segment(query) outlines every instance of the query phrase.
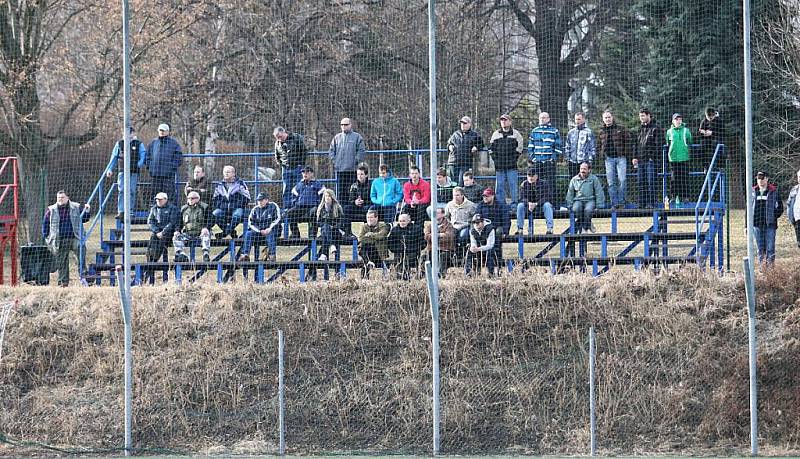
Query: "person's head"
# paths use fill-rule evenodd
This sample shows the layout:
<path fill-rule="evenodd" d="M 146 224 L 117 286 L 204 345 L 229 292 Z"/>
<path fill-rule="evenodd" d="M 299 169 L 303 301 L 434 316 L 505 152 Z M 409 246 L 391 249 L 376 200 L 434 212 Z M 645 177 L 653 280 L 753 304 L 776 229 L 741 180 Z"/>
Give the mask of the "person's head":
<path fill-rule="evenodd" d="M 485 222 L 481 214 L 476 214 L 472 216 L 471 222 L 472 226 L 479 231 L 483 229 Z"/>
<path fill-rule="evenodd" d="M 278 126 L 273 131 L 273 135 L 275 139 L 282 142 L 286 140 L 288 137 L 288 133 L 284 127 Z"/>
<path fill-rule="evenodd" d="M 169 136 L 170 132 L 170 127 L 167 123 L 163 123 L 158 126 L 158 136 L 161 137 L 165 137 Z"/>
<path fill-rule="evenodd" d="M 203 166 L 197 164 L 194 168 L 193 172 L 193 176 L 195 180 L 199 180 L 201 178 L 205 177 L 205 172 Z"/>
<path fill-rule="evenodd" d="M 761 188 L 766 188 L 768 184 L 769 179 L 769 175 L 768 173 L 763 171 L 759 171 L 756 175 L 757 185 Z"/>
<path fill-rule="evenodd" d="M 486 188 L 483 192 L 482 194 L 483 202 L 487 204 L 491 204 L 494 202 L 495 198 L 495 193 L 493 189 L 491 188 Z"/>
<path fill-rule="evenodd" d="M 639 117 L 641 124 L 648 124 L 651 122 L 652 118 L 652 114 L 649 109 L 643 108 L 639 110 Z"/>
<path fill-rule="evenodd" d="M 677 128 L 681 126 L 682 124 L 682 116 L 678 113 L 674 113 L 672 117 L 672 122 L 673 126 Z"/>
<path fill-rule="evenodd" d="M 472 121 L 470 117 L 468 116 L 463 116 L 460 120 L 459 122 L 461 131 L 465 132 L 469 131 L 472 127 Z"/>
<path fill-rule="evenodd" d="M 583 162 L 580 164 L 579 175 L 580 177 L 585 179 L 590 174 L 591 170 L 591 164 L 587 162 Z"/>
<path fill-rule="evenodd" d="M 420 171 L 418 167 L 416 166 L 411 166 L 409 169 L 409 176 L 411 180 L 415 184 L 419 182 L 420 178 Z"/>
<path fill-rule="evenodd" d="M 156 205 L 159 207 L 163 207 L 167 204 L 168 200 L 168 198 L 167 194 L 163 192 L 158 192 L 155 197 Z"/>
<path fill-rule="evenodd" d="M 578 127 L 585 124 L 585 114 L 582 112 L 579 112 L 575 113 L 574 118 L 575 123 Z"/>
<path fill-rule="evenodd" d="M 336 199 L 334 190 L 329 188 L 326 188 L 323 192 L 322 202 L 327 206 L 333 206 L 337 201 Z"/>
<path fill-rule="evenodd" d="M 511 117 L 507 114 L 502 114 L 499 119 L 501 128 L 506 131 L 510 130 L 512 125 L 512 121 Z"/>
<path fill-rule="evenodd" d="M 372 209 L 371 209 L 367 211 L 366 218 L 367 225 L 371 226 L 372 227 L 376 226 L 378 222 L 378 214 L 376 210 Z"/>
<path fill-rule="evenodd" d="M 602 116 L 603 122 L 605 126 L 612 126 L 614 123 L 614 119 L 613 115 L 610 110 L 607 110 L 603 112 Z"/>
<path fill-rule="evenodd" d="M 711 107 L 707 107 L 705 111 L 705 115 L 708 120 L 712 120 L 718 116 L 718 114 L 717 110 Z"/>
<path fill-rule="evenodd" d="M 448 184 L 448 179 L 446 169 L 442 168 L 438 168 L 436 176 L 437 180 L 437 183 L 444 185 Z"/>
<path fill-rule="evenodd" d="M 381 164 L 379 167 L 379 176 L 385 178 L 388 176 L 389 170 L 389 169 L 388 165 L 384 164 Z"/>
<path fill-rule="evenodd" d="M 442 223 L 445 218 L 445 208 L 439 207 L 435 210 L 435 216 L 437 223 Z"/>
<path fill-rule="evenodd" d="M 411 222 L 411 218 L 410 214 L 406 213 L 401 213 L 398 217 L 398 225 L 403 228 L 405 228 L 409 226 Z"/>
<path fill-rule="evenodd" d="M 230 165 L 226 165 L 223 169 L 223 179 L 227 182 L 231 182 L 235 179 L 236 175 L 235 169 L 234 167 Z"/>
<path fill-rule="evenodd" d="M 800 183 L 800 170 L 798 170 L 796 176 L 797 174 L 797 179 L 799 185 Z"/>
<path fill-rule="evenodd" d="M 57 201 L 56 199 L 57 204 L 62 206 L 68 203 L 69 201 L 69 197 L 65 190 L 60 190 L 58 191 L 57 192 Z"/>
<path fill-rule="evenodd" d="M 352 123 L 350 119 L 345 117 L 340 122 L 340 126 L 342 134 L 343 133 L 348 133 L 352 131 Z"/>
<path fill-rule="evenodd" d="M 263 192 L 259 192 L 256 198 L 257 205 L 262 208 L 266 206 L 269 202 L 268 196 L 267 193 Z"/>
<path fill-rule="evenodd" d="M 456 203 L 460 205 L 464 202 L 464 192 L 463 188 L 459 187 L 455 187 L 453 190 L 453 199 Z M 800 174 L 799 172 L 799 176 L 800 178 Z"/>
<path fill-rule="evenodd" d="M 474 176 L 473 171 L 469 170 L 463 173 L 463 180 L 464 186 L 471 186 L 475 184 Z"/>
<path fill-rule="evenodd" d="M 368 171 L 368 167 L 366 165 L 362 164 L 363 165 L 359 165 L 356 171 L 357 179 L 359 182 L 364 183 L 367 181 L 369 173 Z"/>
<path fill-rule="evenodd" d="M 315 175 L 315 173 L 314 169 L 310 166 L 304 166 L 301 171 L 302 175 L 302 179 L 305 181 L 309 181 L 314 179 Z"/>
<path fill-rule="evenodd" d="M 539 177 L 539 173 L 537 169 L 533 167 L 530 167 L 527 172 L 527 181 L 530 183 L 536 183 Z"/>
<path fill-rule="evenodd" d="M 539 115 L 539 124 L 541 125 L 545 125 L 550 123 L 550 116 L 548 112 L 541 112 Z"/>
<path fill-rule="evenodd" d="M 130 126 L 129 129 L 129 134 L 132 139 L 135 139 L 136 137 L 136 131 L 134 127 L 132 126 Z"/>
<path fill-rule="evenodd" d="M 189 206 L 193 207 L 197 205 L 200 201 L 200 197 L 199 193 L 195 191 L 191 191 L 187 196 L 187 201 Z"/>

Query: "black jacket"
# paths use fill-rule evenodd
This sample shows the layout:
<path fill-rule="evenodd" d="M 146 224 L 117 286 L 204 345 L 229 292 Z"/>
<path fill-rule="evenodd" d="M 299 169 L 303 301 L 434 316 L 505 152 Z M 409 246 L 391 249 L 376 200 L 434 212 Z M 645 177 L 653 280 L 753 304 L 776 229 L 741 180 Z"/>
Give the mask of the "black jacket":
<path fill-rule="evenodd" d="M 630 155 L 630 135 L 627 129 L 614 123 L 610 126 L 603 126 L 600 131 L 599 136 L 599 153 L 604 158 L 626 157 Z M 613 150 L 611 147 L 613 143 Z"/>
<path fill-rule="evenodd" d="M 276 161 L 283 167 L 294 168 L 305 165 L 307 150 L 302 135 L 295 133 L 290 133 L 284 142 L 276 141 L 275 147 Z"/>
<path fill-rule="evenodd" d="M 640 160 L 659 160 L 661 159 L 665 136 L 663 129 L 657 123 L 655 119 L 651 119 L 650 123 L 641 125 L 638 132 L 637 141 L 635 148 L 635 157 Z"/>
<path fill-rule="evenodd" d="M 359 182 L 358 180 L 350 186 L 348 195 L 347 200 L 347 204 L 355 205 L 355 200 L 360 197 L 364 201 L 363 206 L 370 206 L 371 204 L 370 194 L 371 186 L 371 182 L 368 178 L 364 183 Z"/>
<path fill-rule="evenodd" d="M 528 203 L 533 202 L 540 206 L 547 202 L 553 203 L 551 189 L 546 179 L 538 178 L 535 184 L 531 184 L 527 179 L 523 181 L 520 186 L 520 202 Z"/>
<path fill-rule="evenodd" d="M 162 207 L 155 205 L 151 208 L 147 221 L 151 231 L 154 234 L 162 231 L 168 240 L 172 237 L 172 233 L 178 228 L 181 221 L 181 217 L 179 209 L 175 205 L 168 203 Z"/>
<path fill-rule="evenodd" d="M 389 250 L 396 255 L 404 255 L 413 257 L 417 257 L 426 244 L 421 225 L 409 224 L 406 228 L 396 225 L 391 229 L 388 238 Z"/>

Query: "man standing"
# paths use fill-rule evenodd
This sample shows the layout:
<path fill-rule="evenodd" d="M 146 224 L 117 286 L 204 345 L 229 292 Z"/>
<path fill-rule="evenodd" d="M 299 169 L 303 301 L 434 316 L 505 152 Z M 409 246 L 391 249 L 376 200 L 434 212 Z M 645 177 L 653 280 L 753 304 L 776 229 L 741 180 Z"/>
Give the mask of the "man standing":
<path fill-rule="evenodd" d="M 550 194 L 555 196 L 556 172 L 556 162 L 562 153 L 562 142 L 558 129 L 551 125 L 549 112 L 541 112 L 539 116 L 539 125 L 532 130 L 529 136 L 528 149 L 528 153 L 529 159 L 532 164 L 539 163 L 540 178 L 545 179 L 551 186 Z"/>
<path fill-rule="evenodd" d="M 200 242 L 202 250 L 204 262 L 210 262 L 210 230 L 212 223 L 210 217 L 209 205 L 201 201 L 200 194 L 196 191 L 189 191 L 187 198 L 187 204 L 181 208 L 181 221 L 174 234 L 172 240 L 175 251 L 174 262 L 185 262 L 189 261 L 189 257 L 184 252 L 186 244 Z"/>
<path fill-rule="evenodd" d="M 753 187 L 751 198 L 753 202 L 753 224 L 754 236 L 757 244 L 759 263 L 764 267 L 773 266 L 775 259 L 775 243 L 778 218 L 783 214 L 783 203 L 776 186 L 769 183 L 769 175 L 761 170 L 756 176 L 757 182 Z"/>
<path fill-rule="evenodd" d="M 352 123 L 349 118 L 343 118 L 340 123 L 341 132 L 335 135 L 332 140 L 329 149 L 329 155 L 333 162 L 337 181 L 336 186 L 336 198 L 343 201 L 347 196 L 347 192 L 349 188 L 356 180 L 356 171 L 357 167 L 364 157 L 365 153 L 364 141 L 361 135 L 353 130 Z"/>
<path fill-rule="evenodd" d="M 463 116 L 460 121 L 460 129 L 454 132 L 448 140 L 448 151 L 449 151 L 447 164 L 448 170 L 448 174 L 452 179 L 457 180 L 459 185 L 463 185 L 463 176 L 464 172 L 470 169 L 473 162 L 474 154 L 485 147 L 483 139 L 477 132 L 472 129 L 473 125 L 470 116 Z"/>
<path fill-rule="evenodd" d="M 700 138 L 700 152 L 699 165 L 702 170 L 706 170 L 710 166 L 710 162 L 715 152 L 717 145 L 724 142 L 724 135 L 723 124 L 718 112 L 713 108 L 710 107 L 706 109 L 704 118 L 701 122 L 698 131 Z M 721 165 L 719 156 L 716 164 L 718 168 Z"/>
<path fill-rule="evenodd" d="M 689 198 L 690 190 L 689 178 L 691 154 L 690 153 L 690 147 L 693 142 L 692 134 L 688 128 L 683 125 L 682 117 L 678 112 L 672 115 L 672 127 L 666 131 L 665 137 L 668 147 L 668 155 L 670 170 L 672 176 L 671 185 L 671 193 L 675 201 L 676 207 L 679 207 L 681 198 L 685 201 Z"/>
<path fill-rule="evenodd" d="M 640 124 L 632 165 L 638 172 L 639 200 L 639 207 L 646 209 L 654 208 L 658 204 L 657 195 L 658 183 L 659 183 L 656 165 L 661 163 L 662 140 L 664 137 L 663 130 L 657 123 L 648 109 L 642 108 L 639 113 Z"/>
<path fill-rule="evenodd" d="M 249 191 L 244 181 L 237 177 L 234 167 L 230 165 L 226 165 L 223 169 L 223 181 L 218 184 L 215 188 L 213 198 L 213 213 L 214 221 L 222 231 L 216 235 L 219 240 L 229 235 L 233 238 L 237 238 L 236 228 L 244 219 L 245 209 L 250 202 L 251 196 Z"/>
<path fill-rule="evenodd" d="M 300 134 L 287 132 L 284 128 L 279 126 L 274 129 L 273 135 L 276 140 L 275 147 L 275 161 L 282 169 L 282 178 L 283 184 L 282 197 L 284 209 L 291 208 L 293 199 L 292 192 L 294 188 L 301 179 L 301 171 L 305 164 L 307 150 L 303 138 Z"/>
<path fill-rule="evenodd" d="M 87 202 L 82 208 L 78 203 L 70 201 L 69 197 L 64 190 L 58 190 L 56 203 L 48 207 L 45 213 L 42 226 L 44 238 L 49 250 L 55 257 L 56 266 L 58 271 L 58 285 L 66 288 L 69 284 L 69 252 L 73 251 L 79 263 L 79 276 L 84 284 L 83 275 L 86 269 L 80 257 L 80 240 L 83 230 L 82 226 L 89 218 L 90 206 Z"/>
<path fill-rule="evenodd" d="M 502 114 L 499 119 L 501 127 L 493 133 L 490 142 L 489 150 L 494 162 L 496 177 L 496 185 L 497 199 L 505 203 L 505 190 L 507 186 L 512 205 L 518 203 L 518 192 L 519 182 L 517 161 L 524 148 L 524 141 L 520 132 L 512 128 L 512 120 L 508 114 Z"/>
<path fill-rule="evenodd" d="M 587 162 L 583 162 L 580 167 L 579 174 L 572 178 L 569 184 L 566 200 L 568 206 L 574 214 L 576 219 L 576 229 L 579 234 L 585 231 L 595 232 L 591 221 L 594 209 L 604 207 L 605 203 L 605 197 L 602 186 L 599 179 L 593 174 L 591 174 L 591 165 Z"/>
<path fill-rule="evenodd" d="M 600 153 L 605 159 L 605 167 L 609 193 L 610 203 L 613 208 L 621 209 L 625 207 L 625 200 L 627 169 L 627 158 L 630 154 L 631 140 L 627 129 L 616 124 L 613 115 L 609 109 L 602 114 L 604 124 L 599 135 L 600 147 Z"/>
<path fill-rule="evenodd" d="M 130 126 L 130 149 L 131 153 L 130 168 L 130 188 L 129 193 L 130 210 L 135 211 L 137 202 L 136 199 L 136 190 L 140 171 L 144 166 L 146 162 L 146 150 L 144 144 L 137 139 L 134 128 Z M 122 220 L 124 211 L 123 200 L 124 158 L 124 138 L 116 143 L 111 156 L 111 161 L 106 172 L 108 178 L 112 177 L 114 167 L 117 166 L 118 182 L 117 181 L 118 193 L 117 214 L 115 218 Z"/>
<path fill-rule="evenodd" d="M 158 126 L 158 137 L 152 141 L 147 149 L 147 158 L 146 162 L 152 179 L 152 192 L 154 195 L 162 192 L 167 194 L 168 198 L 173 202 L 176 198 L 176 174 L 182 163 L 182 152 L 180 144 L 174 138 L 170 136 L 170 125 L 163 123 Z"/>
<path fill-rule="evenodd" d="M 596 156 L 595 138 L 594 134 L 586 124 L 585 114 L 582 112 L 577 112 L 574 116 L 576 126 L 569 131 L 567 135 L 564 147 L 564 152 L 568 167 L 568 173 L 570 178 L 578 174 L 581 162 L 587 162 L 592 165 Z"/>

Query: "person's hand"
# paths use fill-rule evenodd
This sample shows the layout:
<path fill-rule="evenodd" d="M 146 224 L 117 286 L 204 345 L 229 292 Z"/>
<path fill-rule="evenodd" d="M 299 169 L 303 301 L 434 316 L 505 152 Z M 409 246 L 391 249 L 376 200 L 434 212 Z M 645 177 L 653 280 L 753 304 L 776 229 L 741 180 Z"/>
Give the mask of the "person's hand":
<path fill-rule="evenodd" d="M 535 210 L 537 203 L 533 202 L 529 202 L 528 205 L 528 210 L 529 212 L 533 212 Z"/>
<path fill-rule="evenodd" d="M 419 203 L 419 199 L 417 195 L 414 195 L 412 198 L 412 205 L 415 205 Z"/>
<path fill-rule="evenodd" d="M 156 233 L 157 238 L 162 239 L 163 237 L 163 232 L 160 232 Z"/>
<path fill-rule="evenodd" d="M 477 253 L 479 251 L 478 247 L 472 246 L 471 245 L 469 249 L 471 253 Z"/>
<path fill-rule="evenodd" d="M 632 161 L 632 165 L 635 167 L 637 167 L 639 162 L 637 158 L 633 158 Z"/>
<path fill-rule="evenodd" d="M 362 206 L 364 202 L 364 200 L 360 197 L 359 197 L 355 200 L 355 204 L 358 206 Z"/>
<path fill-rule="evenodd" d="M 473 146 L 471 150 L 473 152 L 471 153 L 476 153 L 478 151 L 477 147 Z"/>
<path fill-rule="evenodd" d="M 89 203 L 86 203 L 84 206 L 85 211 L 88 212 L 91 210 L 91 207 Z"/>
<path fill-rule="evenodd" d="M 180 231 L 175 231 L 173 234 L 174 239 L 176 237 L 180 237 L 181 234 Z"/>
<path fill-rule="evenodd" d="M 451 145 L 448 146 L 449 153 L 450 152 L 452 153 L 455 152 L 455 146 L 451 144 Z"/>
<path fill-rule="evenodd" d="M 267 228 L 260 231 L 260 233 L 264 236 L 266 236 L 270 234 L 271 233 L 271 229 Z"/>
<path fill-rule="evenodd" d="M 111 178 L 113 174 L 111 170 L 108 170 L 106 173 L 106 177 L 109 178 Z"/>

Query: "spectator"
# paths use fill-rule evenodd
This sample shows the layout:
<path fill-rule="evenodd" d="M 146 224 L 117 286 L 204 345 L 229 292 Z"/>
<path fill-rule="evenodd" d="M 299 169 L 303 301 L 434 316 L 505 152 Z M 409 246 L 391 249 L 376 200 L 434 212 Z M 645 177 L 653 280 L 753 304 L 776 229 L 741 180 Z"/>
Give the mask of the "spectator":
<path fill-rule="evenodd" d="M 672 127 L 666 131 L 665 137 L 668 147 L 668 154 L 671 176 L 671 193 L 677 207 L 679 207 L 681 197 L 685 201 L 689 196 L 690 151 L 690 145 L 694 142 L 690 130 L 683 125 L 682 117 L 678 112 L 672 115 Z"/>
<path fill-rule="evenodd" d="M 497 200 L 493 189 L 487 188 L 483 193 L 482 198 L 482 202 L 478 204 L 475 212 L 491 222 L 500 237 L 509 234 L 510 228 L 510 213 L 507 205 Z M 498 240 L 498 244 L 502 241 Z"/>
<path fill-rule="evenodd" d="M 468 276 L 472 276 L 474 267 L 475 275 L 479 275 L 482 267 L 485 265 L 489 273 L 489 277 L 493 277 L 495 273 L 495 268 L 499 266 L 502 255 L 501 249 L 497 243 L 500 236 L 491 222 L 485 219 L 479 214 L 475 214 L 471 220 L 472 226 L 470 233 L 470 243 L 465 264 L 465 271 Z"/>
<path fill-rule="evenodd" d="M 368 277 L 371 270 L 378 264 L 382 265 L 387 258 L 388 254 L 387 243 L 390 229 L 388 224 L 379 220 L 378 213 L 375 209 L 371 209 L 367 212 L 366 219 L 366 224 L 361 227 L 358 238 L 359 242 L 359 255 L 365 264 L 362 270 L 362 277 Z"/>
<path fill-rule="evenodd" d="M 370 199 L 381 218 L 385 223 L 390 224 L 394 221 L 399 205 L 403 198 L 403 189 L 398 180 L 394 177 L 386 164 L 381 164 L 379 168 L 379 177 L 372 181 L 370 193 Z"/>
<path fill-rule="evenodd" d="M 445 208 L 445 216 L 451 223 L 458 237 L 458 242 L 466 242 L 469 237 L 469 231 L 472 217 L 475 213 L 477 206 L 475 203 L 466 198 L 462 188 L 456 187 L 453 191 L 453 200 L 449 202 Z"/>
<path fill-rule="evenodd" d="M 316 218 L 316 209 L 321 201 L 321 196 L 325 189 L 324 185 L 315 179 L 315 174 L 314 169 L 310 166 L 304 166 L 301 171 L 303 179 L 297 183 L 292 192 L 294 198 L 294 204 L 290 209 L 286 211 L 286 216 L 290 229 L 290 238 L 295 239 L 300 239 L 299 222 L 309 222 L 308 238 L 315 238 L 317 235 Z"/>
<path fill-rule="evenodd" d="M 321 237 L 321 242 L 318 259 L 324 261 L 328 259 L 329 252 L 332 245 L 336 251 L 336 245 L 341 243 L 345 234 L 342 228 L 344 216 L 344 212 L 342 207 L 337 200 L 332 189 L 325 189 L 322 196 L 322 200 L 316 210 L 316 223 L 320 229 Z M 330 256 L 335 259 L 335 254 Z"/>
<path fill-rule="evenodd" d="M 158 126 L 158 137 L 151 142 L 147 149 L 146 162 L 148 169 L 152 179 L 152 192 L 154 195 L 160 192 L 166 193 L 170 201 L 176 200 L 176 174 L 182 163 L 182 152 L 180 144 L 170 135 L 170 126 L 164 122 Z"/>
<path fill-rule="evenodd" d="M 450 179 L 445 168 L 439 168 L 436 175 L 437 197 L 437 208 L 444 208 L 448 202 L 452 200 L 453 190 L 458 184 Z M 428 214 L 430 215 L 430 210 Z"/>
<path fill-rule="evenodd" d="M 798 193 L 800 193 L 800 169 L 796 173 L 798 185 L 795 185 L 791 190 L 788 198 L 787 207 L 787 216 L 790 224 L 794 227 L 797 245 L 800 249 L 800 200 L 797 199 Z"/>
<path fill-rule="evenodd" d="M 189 261 L 189 257 L 184 252 L 186 244 L 200 242 L 202 250 L 204 262 L 210 262 L 210 229 L 213 224 L 209 215 L 210 206 L 201 200 L 199 192 L 193 190 L 188 193 L 186 205 L 182 206 L 180 213 L 180 222 L 175 231 L 172 238 L 173 246 L 175 250 L 174 262 L 185 262 Z"/>
<path fill-rule="evenodd" d="M 586 124 L 585 114 L 582 112 L 577 112 L 574 116 L 576 127 L 571 129 L 567 134 L 564 148 L 564 152 L 568 166 L 568 173 L 569 177 L 573 177 L 579 173 L 580 164 L 585 161 L 592 165 L 596 156 L 595 138 L 594 133 Z"/>
<path fill-rule="evenodd" d="M 84 261 L 80 258 L 80 241 L 83 231 L 83 224 L 88 221 L 91 208 L 88 203 L 81 207 L 79 203 L 72 202 L 65 190 L 58 190 L 56 203 L 48 207 L 45 212 L 42 224 L 42 231 L 45 242 L 49 250 L 55 257 L 55 266 L 58 271 L 58 285 L 66 288 L 69 284 L 69 258 L 70 250 L 74 253 L 79 265 L 79 277 L 82 284 L 86 284 L 83 275 L 85 271 Z"/>
<path fill-rule="evenodd" d="M 753 224 L 754 236 L 757 243 L 759 262 L 763 267 L 771 266 L 775 260 L 775 243 L 777 227 L 777 222 L 783 212 L 783 203 L 776 186 L 769 183 L 769 174 L 762 171 L 756 174 L 757 183 L 753 188 L 751 198 L 753 202 Z"/>
<path fill-rule="evenodd" d="M 343 207 L 345 214 L 346 235 L 350 236 L 353 235 L 352 230 L 352 221 L 359 221 L 364 222 L 367 210 L 371 207 L 370 200 L 371 183 L 367 166 L 364 164 L 360 164 L 356 171 L 356 181 L 350 185 L 349 192 L 346 203 Z"/>
<path fill-rule="evenodd" d="M 519 182 L 517 161 L 525 146 L 523 138 L 519 131 L 512 128 L 512 119 L 508 114 L 504 114 L 499 117 L 500 128 L 491 135 L 489 149 L 495 165 L 497 198 L 500 202 L 505 202 L 505 189 L 508 188 L 508 192 L 511 198 L 511 203 L 515 205 L 518 201 L 518 192 Z"/>
<path fill-rule="evenodd" d="M 516 209 L 517 231 L 518 235 L 522 234 L 525 217 L 527 214 L 531 229 L 534 227 L 532 221 L 534 217 L 543 215 L 546 222 L 546 234 L 553 234 L 553 213 L 552 198 L 549 194 L 549 186 L 543 179 L 539 179 L 538 170 L 534 167 L 530 167 L 527 172 L 527 180 L 522 183 L 520 187 L 520 201 Z"/>
<path fill-rule="evenodd" d="M 212 201 L 211 186 L 208 181 L 204 168 L 200 165 L 195 165 L 193 171 L 193 176 L 187 182 L 184 189 L 185 194 L 188 198 L 189 193 L 193 191 L 197 192 L 200 198 L 200 202 L 211 205 Z"/>
<path fill-rule="evenodd" d="M 529 136 L 528 149 L 529 160 L 533 163 L 540 163 L 540 177 L 546 180 L 551 186 L 550 194 L 555 196 L 556 168 L 556 162 L 562 153 L 562 142 L 558 129 L 550 124 L 550 115 L 546 112 L 541 112 L 539 116 L 539 125 L 532 130 Z"/>
<path fill-rule="evenodd" d="M 293 190 L 301 178 L 302 169 L 305 164 L 307 151 L 302 134 L 290 133 L 281 126 L 274 128 L 273 135 L 276 140 L 275 145 L 275 163 L 282 168 L 282 179 L 283 183 L 282 196 L 284 209 L 292 208 L 293 198 Z"/>
<path fill-rule="evenodd" d="M 471 168 L 474 154 L 485 148 L 484 142 L 480 134 L 473 130 L 472 120 L 469 116 L 465 116 L 460 119 L 460 129 L 454 132 L 448 140 L 448 151 L 449 151 L 447 164 L 448 174 L 451 178 L 458 180 L 459 185 L 463 185 L 463 176 L 464 172 Z"/>
<path fill-rule="evenodd" d="M 455 252 L 455 229 L 445 215 L 445 209 L 441 208 L 437 208 L 435 212 L 435 219 L 438 231 L 439 259 L 439 277 L 444 278 L 447 270 L 451 265 L 451 261 Z M 425 225 L 424 236 L 427 244 L 426 249 L 426 254 L 429 259 L 432 251 L 431 234 L 431 229 L 432 225 Z"/>
<path fill-rule="evenodd" d="M 261 191 L 256 197 L 256 204 L 250 212 L 248 219 L 248 228 L 244 235 L 244 241 L 238 261 L 250 261 L 249 255 L 250 249 L 254 243 L 266 243 L 267 249 L 267 254 L 266 261 L 275 263 L 276 259 L 277 237 L 281 230 L 281 215 L 280 208 L 277 203 L 270 201 L 268 195 Z"/>
<path fill-rule="evenodd" d="M 630 134 L 627 129 L 616 124 L 612 113 L 607 109 L 603 114 L 603 124 L 599 136 L 600 145 L 599 149 L 600 153 L 605 159 L 605 167 L 608 186 L 610 203 L 612 208 L 621 209 L 625 207 L 627 170 L 627 158 L 630 154 L 631 143 Z"/>
<path fill-rule="evenodd" d="M 140 170 L 144 167 L 147 157 L 147 153 L 144 144 L 136 138 L 136 132 L 133 127 L 129 127 L 130 139 L 130 150 L 131 154 L 130 167 L 130 188 L 129 193 L 130 209 L 135 212 L 137 203 L 136 194 Z M 111 155 L 111 160 L 106 173 L 107 178 L 112 177 L 114 167 L 117 166 L 117 176 L 118 198 L 116 219 L 122 219 L 124 211 L 123 200 L 124 158 L 124 138 L 116 143 Z"/>
<path fill-rule="evenodd" d="M 576 219 L 576 228 L 578 233 L 588 230 L 594 233 L 595 231 L 594 226 L 591 221 L 594 209 L 604 207 L 605 203 L 605 198 L 602 186 L 599 179 L 595 175 L 591 173 L 591 166 L 587 161 L 581 164 L 579 174 L 572 178 L 569 184 L 566 200 L 567 205 L 575 215 Z"/>
<path fill-rule="evenodd" d="M 404 203 L 401 210 L 401 214 L 405 213 L 410 215 L 414 224 L 420 225 L 424 219 L 424 213 L 431 200 L 431 193 L 430 184 L 421 178 L 420 169 L 416 166 L 411 166 L 409 169 L 410 180 L 403 184 L 403 199 Z"/>
<path fill-rule="evenodd" d="M 173 233 L 178 229 L 181 219 L 179 212 L 176 206 L 169 202 L 167 193 L 159 192 L 155 197 L 156 204 L 151 207 L 147 220 L 151 234 L 147 250 L 147 262 L 158 262 L 166 252 L 168 242 L 172 240 Z M 150 283 L 154 283 L 153 272 L 153 268 L 147 270 Z M 166 268 L 164 272 L 166 277 Z"/>
<path fill-rule="evenodd" d="M 661 163 L 662 140 L 664 136 L 663 131 L 648 109 L 642 108 L 639 113 L 640 125 L 632 163 L 633 167 L 638 171 L 639 201 L 639 207 L 647 209 L 654 208 L 658 205 L 657 192 L 659 181 L 656 165 Z"/>
<path fill-rule="evenodd" d="M 237 237 L 236 227 L 243 221 L 245 213 L 245 209 L 249 204 L 251 197 L 250 193 L 244 181 L 237 177 L 233 166 L 227 165 L 223 169 L 223 181 L 215 187 L 213 198 L 212 198 L 214 209 L 212 214 L 215 222 L 222 232 L 216 234 L 217 239 L 221 239 L 229 235 L 233 238 Z"/>
<path fill-rule="evenodd" d="M 424 244 L 424 238 L 421 224 L 411 224 L 411 220 L 410 215 L 401 213 L 398 218 L 398 222 L 390 231 L 388 238 L 388 246 L 390 251 L 394 254 L 395 260 L 395 265 L 399 277 L 408 281 L 412 269 L 417 269 L 419 262 L 419 256 Z"/>
<path fill-rule="evenodd" d="M 700 138 L 700 168 L 705 171 L 709 168 L 711 159 L 712 159 L 718 144 L 724 143 L 724 126 L 718 112 L 713 108 L 710 107 L 705 110 L 705 117 L 701 122 L 698 131 Z M 722 158 L 718 157 L 717 167 L 720 167 Z"/>
<path fill-rule="evenodd" d="M 333 162 L 336 178 L 336 196 L 342 199 L 347 196 L 347 192 L 352 184 L 356 181 L 356 170 L 359 163 L 363 160 L 365 153 L 364 141 L 361 135 L 353 130 L 352 121 L 348 118 L 343 118 L 340 123 L 341 132 L 335 135 L 330 144 L 329 151 L 329 155 Z"/>
<path fill-rule="evenodd" d="M 480 202 L 482 196 L 483 188 L 481 188 L 479 184 L 477 184 L 474 177 L 474 173 L 470 170 L 469 170 L 464 173 L 463 180 L 463 185 L 462 187 L 465 198 L 474 203 Z"/>

